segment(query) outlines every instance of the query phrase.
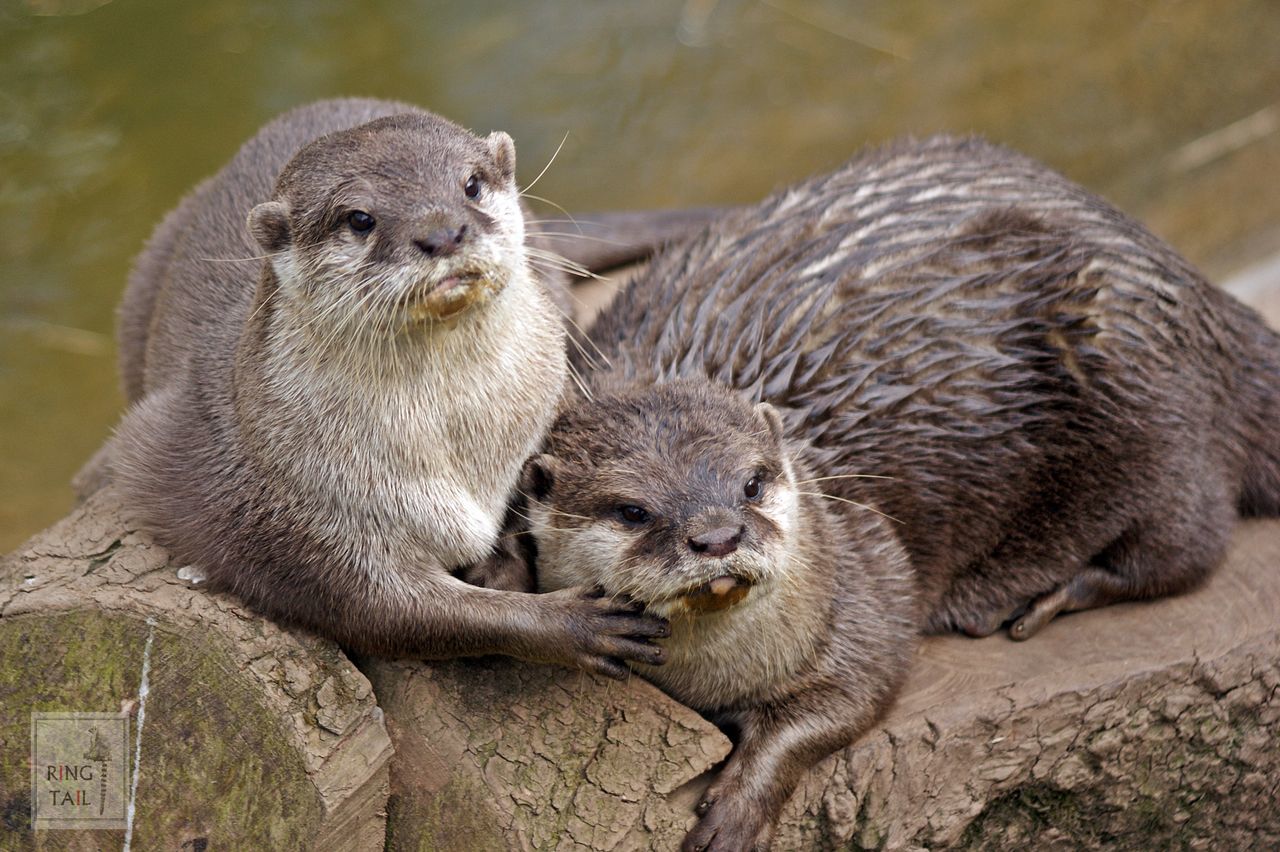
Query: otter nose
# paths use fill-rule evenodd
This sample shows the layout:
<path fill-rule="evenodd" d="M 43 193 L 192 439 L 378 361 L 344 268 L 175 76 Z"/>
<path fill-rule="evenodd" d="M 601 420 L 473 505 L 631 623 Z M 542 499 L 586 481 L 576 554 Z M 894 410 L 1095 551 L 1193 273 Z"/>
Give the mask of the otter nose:
<path fill-rule="evenodd" d="M 688 546 L 693 552 L 710 557 L 720 557 L 730 554 L 736 550 L 744 532 L 744 527 L 725 526 L 688 537 Z"/>
<path fill-rule="evenodd" d="M 441 228 L 431 232 L 424 238 L 414 239 L 414 244 L 425 254 L 430 257 L 441 257 L 453 254 L 462 243 L 467 231 L 466 224 L 453 228 Z"/>

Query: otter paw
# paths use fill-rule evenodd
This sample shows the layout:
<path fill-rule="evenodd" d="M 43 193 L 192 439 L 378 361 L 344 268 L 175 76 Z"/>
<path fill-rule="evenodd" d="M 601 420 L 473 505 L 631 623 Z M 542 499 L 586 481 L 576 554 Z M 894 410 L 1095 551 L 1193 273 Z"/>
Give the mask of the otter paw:
<path fill-rule="evenodd" d="M 1025 609 L 1009 627 L 1009 637 L 1016 641 L 1024 641 L 1034 636 L 1059 614 L 1070 609 L 1072 583 L 1067 583 L 1029 602 Z"/>
<path fill-rule="evenodd" d="M 990 610 L 981 612 L 969 613 L 956 619 L 955 626 L 959 631 L 972 638 L 982 638 L 992 635 L 1004 625 L 1019 615 L 1025 610 L 1026 606 L 1022 605 L 1009 610 Z"/>
<path fill-rule="evenodd" d="M 553 594 L 568 594 L 565 599 L 567 615 L 566 631 L 570 639 L 571 649 L 567 664 L 618 679 L 626 679 L 629 675 L 627 661 L 659 666 L 665 662 L 665 650 L 653 641 L 670 636 L 670 628 L 667 620 L 644 612 L 642 606 L 632 601 L 608 598 L 599 590 L 570 590 Z"/>
<path fill-rule="evenodd" d="M 699 821 L 688 833 L 682 845 L 682 852 L 738 852 L 742 850 L 768 850 L 773 832 L 773 815 L 763 804 L 728 790 L 715 794 L 709 793 L 698 806 Z"/>
<path fill-rule="evenodd" d="M 469 584 L 491 589 L 522 592 L 532 592 L 536 589 L 533 572 L 523 558 L 513 554 L 499 551 L 480 562 L 457 569 L 453 574 L 459 579 Z"/>

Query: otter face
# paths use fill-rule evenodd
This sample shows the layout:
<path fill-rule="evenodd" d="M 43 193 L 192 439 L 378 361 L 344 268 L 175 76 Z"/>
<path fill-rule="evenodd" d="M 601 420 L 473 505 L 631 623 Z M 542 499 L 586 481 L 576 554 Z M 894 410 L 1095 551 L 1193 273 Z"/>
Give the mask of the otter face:
<path fill-rule="evenodd" d="M 763 403 L 754 407 L 729 392 L 706 383 L 676 382 L 624 395 L 602 397 L 560 417 L 550 434 L 547 454 L 529 460 L 521 486 L 529 498 L 529 514 L 537 546 L 539 584 L 543 591 L 575 585 L 601 586 L 608 594 L 626 595 L 644 604 L 651 612 L 670 617 L 719 611 L 768 593 L 796 569 L 787 555 L 796 526 L 798 499 L 791 466 L 783 449 L 781 420 L 774 408 Z"/>
<path fill-rule="evenodd" d="M 515 182 L 515 150 L 509 135 L 497 131 L 483 140 L 436 115 L 406 114 L 388 117 L 318 139 L 300 150 L 281 173 L 273 199 L 254 208 L 249 217 L 250 232 L 271 259 L 285 307 L 326 336 L 339 329 L 390 337 L 408 328 L 448 321 L 496 296 L 509 282 L 513 270 L 524 270 L 524 225 Z"/>

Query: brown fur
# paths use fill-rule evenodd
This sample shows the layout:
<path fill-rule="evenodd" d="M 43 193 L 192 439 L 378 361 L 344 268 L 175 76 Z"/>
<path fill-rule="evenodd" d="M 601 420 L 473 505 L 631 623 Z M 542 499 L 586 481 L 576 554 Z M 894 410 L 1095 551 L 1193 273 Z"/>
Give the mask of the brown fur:
<path fill-rule="evenodd" d="M 988 633 L 1012 619 L 1012 635 L 1027 638 L 1060 611 L 1179 592 L 1199 583 L 1221 560 L 1236 513 L 1276 513 L 1280 500 L 1280 341 L 1254 313 L 1217 290 L 1149 232 L 1099 199 L 1029 159 L 980 141 L 940 138 L 869 152 L 836 172 L 779 193 L 755 208 L 726 217 L 699 238 L 664 252 L 600 319 L 580 360 L 594 397 L 564 413 L 526 475 L 543 589 L 592 582 L 647 602 L 692 558 L 684 518 L 742 503 L 740 485 L 757 456 L 741 407 L 767 400 L 786 418 L 782 454 L 797 471 L 795 524 L 811 531 L 788 547 L 747 526 L 738 551 L 789 560 L 784 572 L 809 607 L 796 610 L 777 592 L 759 586 L 740 604 L 710 617 L 676 618 L 659 684 L 740 730 L 739 745 L 703 804 L 686 848 L 740 849 L 766 843 L 779 810 L 803 769 L 867 729 L 897 689 L 916 630 Z M 744 663 L 777 636 L 793 637 L 804 661 L 761 675 Z M 648 528 L 618 530 L 617 498 L 644 505 L 653 518 Z M 751 621 L 736 643 L 718 642 L 716 633 L 748 611 Z M 713 689 L 727 671 L 746 678 L 733 694 Z M 895 533 L 911 560 L 896 556 Z M 823 629 L 795 628 L 817 617 Z"/>
<path fill-rule="evenodd" d="M 559 399 L 566 374 L 561 320 L 526 262 L 512 143 L 504 133 L 480 139 L 442 118 L 402 104 L 351 99 L 323 102 L 286 113 L 249 141 L 222 172 L 202 184 L 162 223 L 138 263 L 120 312 L 122 374 L 131 406 L 104 458 L 137 516 L 176 557 L 203 568 L 214 588 L 231 591 L 267 615 L 310 627 L 360 652 L 441 656 L 501 653 L 623 676 L 620 660 L 659 662 L 662 654 L 648 640 L 667 631 L 660 620 L 579 589 L 548 598 L 470 586 L 451 573 L 490 551 L 523 459 L 536 447 Z M 354 209 L 371 213 L 377 223 L 366 234 L 350 224 Z M 473 198 L 464 191 L 472 175 L 482 190 Z"/>

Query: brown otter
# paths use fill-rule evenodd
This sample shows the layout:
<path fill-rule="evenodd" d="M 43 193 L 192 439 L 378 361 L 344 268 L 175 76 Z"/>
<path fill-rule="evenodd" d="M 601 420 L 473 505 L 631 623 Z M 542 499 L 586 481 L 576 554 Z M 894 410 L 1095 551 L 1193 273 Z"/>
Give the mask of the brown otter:
<path fill-rule="evenodd" d="M 1014 638 L 1030 637 L 1057 613 L 1188 590 L 1219 564 L 1236 514 L 1280 513 L 1280 340 L 1254 313 L 1215 288 L 1148 231 L 1098 198 L 1027 158 L 981 141 L 939 138 L 868 152 L 833 174 L 793 187 L 662 254 L 602 316 L 580 361 L 591 396 L 562 413 L 523 477 L 542 589 L 598 584 L 672 619 L 665 666 L 638 669 L 674 695 L 737 731 L 738 745 L 702 803 L 685 848 L 741 849 L 767 844 L 776 816 L 805 768 L 864 732 L 889 703 L 906 668 L 916 632 L 958 629 L 981 636 L 1010 621 Z"/>
<path fill-rule="evenodd" d="M 659 663 L 663 653 L 649 641 L 667 630 L 662 620 L 586 590 L 571 590 L 548 598 L 469 586 L 451 573 L 489 553 L 524 459 L 537 447 L 562 392 L 566 368 L 561 320 L 527 260 L 512 141 L 504 132 L 478 138 L 451 122 L 408 105 L 369 100 L 320 102 L 288 113 L 262 128 L 221 172 L 197 188 L 159 227 L 137 264 L 120 312 L 123 384 L 132 405 L 101 458 L 140 521 L 181 560 L 197 564 L 215 588 L 229 590 L 269 616 L 308 626 L 360 652 L 441 656 L 499 653 L 625 676 L 622 660 Z"/>

